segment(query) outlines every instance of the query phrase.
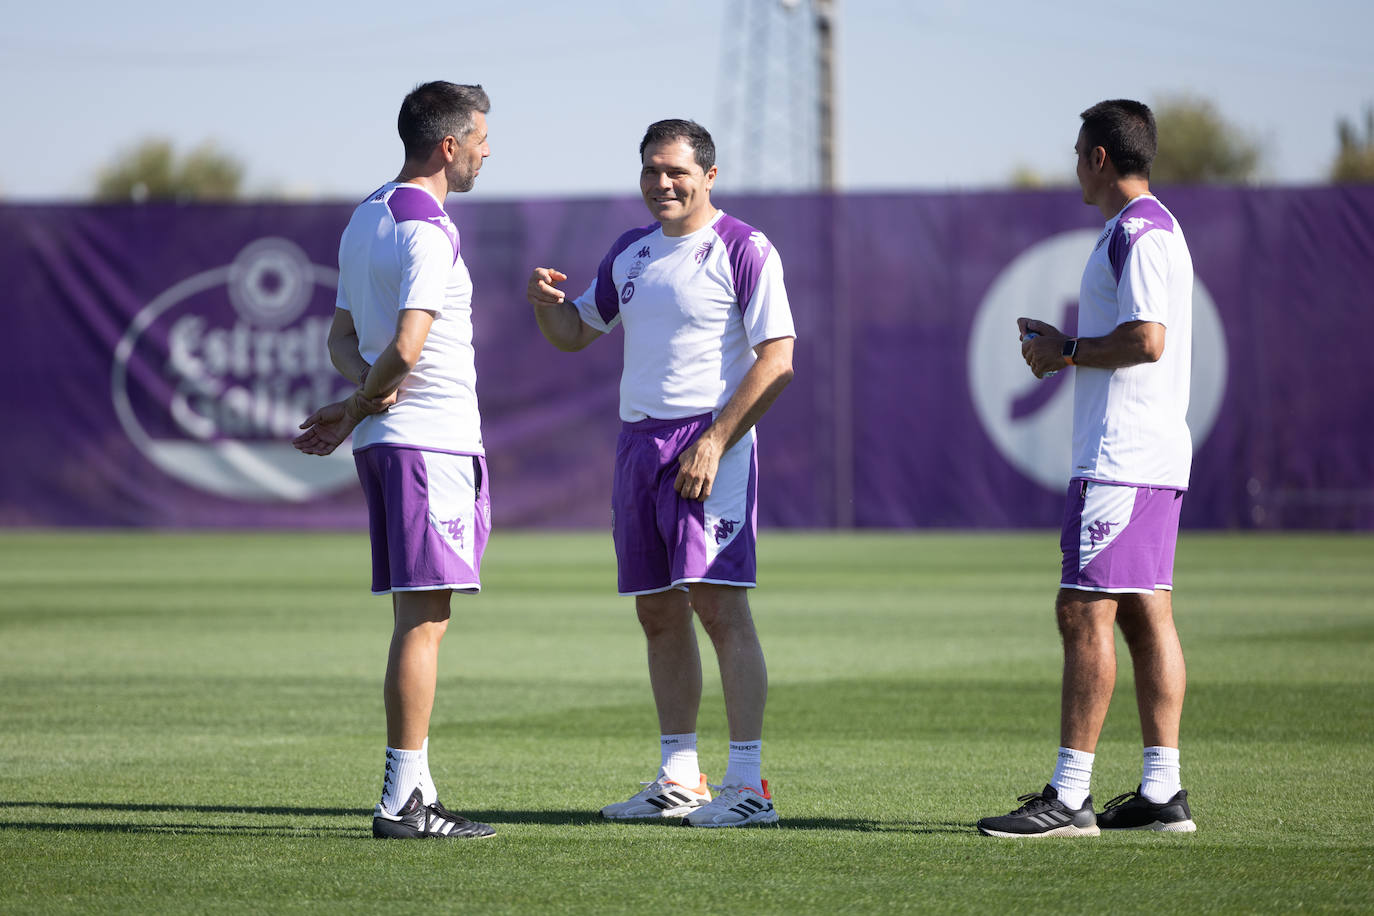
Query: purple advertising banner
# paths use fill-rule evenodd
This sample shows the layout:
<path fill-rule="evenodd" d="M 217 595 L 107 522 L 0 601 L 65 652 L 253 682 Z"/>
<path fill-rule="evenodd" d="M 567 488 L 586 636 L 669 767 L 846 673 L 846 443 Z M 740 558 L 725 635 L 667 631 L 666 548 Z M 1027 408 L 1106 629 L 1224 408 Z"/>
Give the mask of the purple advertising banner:
<path fill-rule="evenodd" d="M 337 241 L 353 205 L 0 206 L 0 275 L 3 281 L 7 447 L 0 490 L 0 526 L 363 527 L 362 501 L 349 453 L 316 459 L 294 453 L 288 442 L 306 413 L 348 389 L 329 364 L 325 343 L 335 295 Z M 805 527 L 1041 527 L 1058 525 L 1069 462 L 1072 371 L 1037 382 L 1020 359 L 1014 318 L 1027 314 L 1073 329 L 1079 278 L 1103 221 L 1070 190 L 1003 193 L 737 197 L 717 203 L 766 233 L 781 253 L 798 333 L 795 380 L 760 424 L 761 523 Z M 1362 355 L 1374 330 L 1374 188 L 1350 188 L 1160 190 L 1187 235 L 1196 269 L 1193 387 L 1189 416 L 1196 452 L 1183 522 L 1186 527 L 1374 529 L 1374 383 Z M 557 266 L 574 294 L 585 288 L 607 248 L 624 229 L 650 222 L 637 198 L 482 203 L 466 195 L 448 199 L 474 283 L 475 347 L 496 525 L 607 528 L 622 340 L 618 331 L 577 354 L 558 353 L 540 336 L 522 292 L 532 266 Z"/>

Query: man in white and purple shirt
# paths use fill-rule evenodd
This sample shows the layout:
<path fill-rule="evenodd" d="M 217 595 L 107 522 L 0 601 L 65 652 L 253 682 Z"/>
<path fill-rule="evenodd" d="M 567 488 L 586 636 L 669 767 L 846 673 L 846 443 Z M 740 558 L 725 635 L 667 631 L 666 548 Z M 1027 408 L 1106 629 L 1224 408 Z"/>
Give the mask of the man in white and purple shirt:
<path fill-rule="evenodd" d="M 543 335 L 560 350 L 577 351 L 620 326 L 624 332 L 624 366 L 620 388 L 621 421 L 611 507 L 620 594 L 632 597 L 647 640 L 650 675 L 660 726 L 660 769 L 655 780 L 630 799 L 601 809 L 611 819 L 682 817 L 689 826 L 728 827 L 777 822 L 770 793 L 760 773 L 761 739 L 768 676 L 748 604 L 747 589 L 754 587 L 757 483 L 755 424 L 791 379 L 794 331 L 779 255 L 763 233 L 713 207 L 709 195 L 717 173 L 714 145 L 707 130 L 690 121 L 668 120 L 651 124 L 641 144 L 641 193 L 656 223 L 624 233 L 605 256 L 588 290 L 574 302 L 557 285 L 568 277 L 551 268 L 537 268 L 526 291 Z M 720 666 L 730 737 L 729 763 L 718 795 L 713 799 L 698 765 L 695 728 L 703 680 L 692 615 L 697 614 L 714 645 Z"/>
<path fill-rule="evenodd" d="M 380 838 L 472 838 L 492 835 L 492 828 L 451 813 L 440 804 L 428 765 L 428 728 L 435 691 L 439 644 L 447 627 L 452 592 L 475 593 L 480 589 L 479 570 L 490 527 L 490 503 L 477 397 L 471 321 L 472 283 L 460 252 L 460 238 L 442 204 L 448 193 L 470 191 L 488 150 L 486 116 L 490 101 L 481 87 L 437 81 L 419 86 L 404 99 L 397 124 L 406 154 L 400 175 L 371 194 L 354 211 L 340 241 L 338 293 L 328 349 L 335 368 L 359 388 L 348 398 L 320 409 L 304 422 L 295 447 L 308 454 L 329 454 L 352 432 L 354 457 L 368 507 L 372 552 L 372 593 L 391 596 L 394 625 L 384 686 L 387 732 L 382 796 L 373 813 L 373 835 Z"/>
<path fill-rule="evenodd" d="M 1018 318 L 1023 357 L 1037 378 L 1076 366 L 1072 469 L 1061 541 L 1063 566 L 1056 610 L 1065 653 L 1060 745 L 1054 774 L 1044 791 L 1021 797 L 1026 804 L 1007 815 L 980 820 L 983 834 L 1008 837 L 1097 835 L 1101 829 L 1195 830 L 1179 769 L 1179 728 L 1186 680 L 1184 660 L 1172 614 L 1173 565 L 1181 502 L 1189 481 L 1192 447 L 1187 421 L 1192 351 L 1192 260 L 1179 222 L 1149 191 L 1147 175 L 1156 150 L 1156 123 L 1148 107 L 1132 100 L 1104 101 L 1084 112 L 1076 146 L 1077 174 L 1085 202 L 1097 207 L 1108 220 L 1085 267 L 1079 297 L 1079 336 L 1071 338 L 1038 319 Z M 1113 629 L 1119 624 L 1133 660 L 1144 747 L 1141 784 L 1094 814 L 1089 788 L 1095 749 L 1117 677 Z"/>

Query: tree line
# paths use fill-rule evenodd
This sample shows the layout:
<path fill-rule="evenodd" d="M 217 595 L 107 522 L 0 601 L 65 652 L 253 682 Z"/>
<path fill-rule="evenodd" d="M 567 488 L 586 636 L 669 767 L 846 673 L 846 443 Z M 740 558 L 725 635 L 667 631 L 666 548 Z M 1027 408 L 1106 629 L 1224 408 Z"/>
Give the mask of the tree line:
<path fill-rule="evenodd" d="M 98 172 L 92 198 L 104 202 L 191 201 L 227 201 L 259 196 L 244 192 L 245 167 L 233 154 L 209 142 L 181 155 L 166 138 L 150 138 L 122 153 Z M 1159 151 L 1152 167 L 1151 180 L 1158 185 L 1183 184 L 1242 184 L 1255 182 L 1265 164 L 1262 144 L 1226 121 L 1212 102 L 1199 98 L 1174 96 L 1154 107 L 1160 135 Z M 1374 183 L 1374 104 L 1365 110 L 1363 125 L 1342 117 L 1336 128 L 1338 147 L 1327 177 L 1334 183 Z M 1008 177 L 1012 186 L 1026 188 L 1071 184 L 1071 176 L 1045 176 L 1021 166 Z"/>

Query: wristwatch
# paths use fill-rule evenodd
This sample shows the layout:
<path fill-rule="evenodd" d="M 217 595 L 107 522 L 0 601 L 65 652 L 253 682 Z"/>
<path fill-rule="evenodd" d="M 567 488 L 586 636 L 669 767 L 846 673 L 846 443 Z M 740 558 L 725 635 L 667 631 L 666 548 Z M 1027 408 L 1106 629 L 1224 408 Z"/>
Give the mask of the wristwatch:
<path fill-rule="evenodd" d="M 1074 359 L 1078 346 L 1078 338 L 1069 338 L 1064 341 L 1061 353 L 1066 362 L 1070 365 L 1076 365 Z"/>

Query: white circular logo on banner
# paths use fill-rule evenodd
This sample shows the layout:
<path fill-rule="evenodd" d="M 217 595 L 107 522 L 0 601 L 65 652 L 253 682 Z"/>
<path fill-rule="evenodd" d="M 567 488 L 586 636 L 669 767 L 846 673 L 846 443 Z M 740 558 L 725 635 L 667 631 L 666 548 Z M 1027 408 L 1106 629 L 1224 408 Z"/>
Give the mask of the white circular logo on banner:
<path fill-rule="evenodd" d="M 253 241 L 241 251 L 229 268 L 228 291 L 230 299 L 236 310 L 247 320 L 258 326 L 281 327 L 290 324 L 305 311 L 314 293 L 314 269 L 305 253 L 294 243 L 286 239 L 269 237 Z"/>
<path fill-rule="evenodd" d="M 168 475 L 203 491 L 229 498 L 278 502 L 305 501 L 353 484 L 357 476 L 349 449 L 342 448 L 326 458 L 304 455 L 289 445 L 299 423 L 313 410 L 350 392 L 331 366 L 326 348 L 331 317 L 304 315 L 318 287 L 333 290 L 337 285 L 337 269 L 314 265 L 296 244 L 284 238 L 264 238 L 247 245 L 231 264 L 188 277 L 161 294 L 137 313 L 115 350 L 111 394 L 121 426 L 143 455 Z"/>
<path fill-rule="evenodd" d="M 1021 357 L 1016 325 L 1017 317 L 1033 317 L 1063 328 L 1069 308 L 1076 307 L 1084 265 L 1102 230 L 1086 229 L 1062 233 L 1030 247 L 1010 263 L 992 283 L 975 316 L 970 337 L 968 357 L 970 388 L 978 418 L 1003 457 L 1021 472 L 1045 488 L 1058 491 L 1067 484 L 1072 456 L 1073 372 L 1066 372 L 1037 381 Z M 1193 359 L 1188 423 L 1195 450 L 1204 442 L 1214 423 L 1223 398 L 1227 375 L 1227 355 L 1223 329 L 1213 300 L 1201 282 L 1195 279 L 1193 295 Z"/>

